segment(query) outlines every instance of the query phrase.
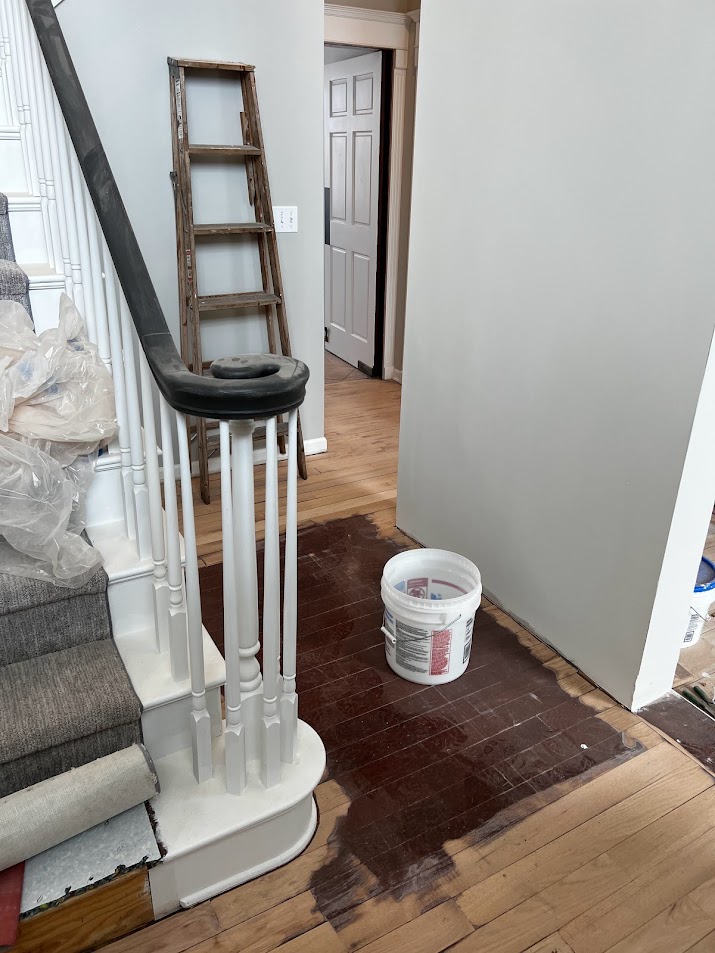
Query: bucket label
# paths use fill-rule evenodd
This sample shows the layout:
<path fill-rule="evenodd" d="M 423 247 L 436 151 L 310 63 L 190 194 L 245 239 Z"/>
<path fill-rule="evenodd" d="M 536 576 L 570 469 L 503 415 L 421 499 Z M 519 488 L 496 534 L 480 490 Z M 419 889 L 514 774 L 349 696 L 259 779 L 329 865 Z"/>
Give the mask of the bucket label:
<path fill-rule="evenodd" d="M 397 639 L 396 644 L 396 663 L 409 671 L 425 674 L 429 671 L 430 655 L 430 644 L 429 631 L 410 626 L 397 619 L 395 633 Z"/>
<path fill-rule="evenodd" d="M 472 641 L 472 633 L 474 620 L 473 618 L 467 621 L 465 629 L 465 643 L 463 657 L 463 664 L 467 662 L 471 651 Z"/>
<path fill-rule="evenodd" d="M 692 612 L 684 640 L 684 644 L 688 644 L 692 642 L 700 622 L 701 621 L 700 616 L 697 612 Z"/>
<path fill-rule="evenodd" d="M 451 640 L 452 642 L 452 630 L 433 631 L 431 642 L 430 675 L 436 676 L 447 674 L 449 667 Z"/>
<path fill-rule="evenodd" d="M 410 579 L 407 582 L 407 593 L 410 597 L 424 599 L 427 597 L 427 593 L 429 582 L 426 577 Z"/>

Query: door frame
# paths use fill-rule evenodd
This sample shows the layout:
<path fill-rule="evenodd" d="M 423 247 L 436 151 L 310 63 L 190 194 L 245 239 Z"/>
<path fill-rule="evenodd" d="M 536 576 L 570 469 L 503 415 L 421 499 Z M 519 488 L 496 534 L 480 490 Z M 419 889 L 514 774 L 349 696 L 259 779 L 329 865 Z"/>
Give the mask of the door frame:
<path fill-rule="evenodd" d="M 401 381 L 402 373 L 395 371 L 394 362 L 395 336 L 397 319 L 398 267 L 402 246 L 400 227 L 402 195 L 403 163 L 405 142 L 405 93 L 411 25 L 415 18 L 411 15 L 324 3 L 324 42 L 356 46 L 370 47 L 393 51 L 390 136 L 389 141 L 389 181 L 387 203 L 387 231 L 385 277 L 382 378 Z"/>

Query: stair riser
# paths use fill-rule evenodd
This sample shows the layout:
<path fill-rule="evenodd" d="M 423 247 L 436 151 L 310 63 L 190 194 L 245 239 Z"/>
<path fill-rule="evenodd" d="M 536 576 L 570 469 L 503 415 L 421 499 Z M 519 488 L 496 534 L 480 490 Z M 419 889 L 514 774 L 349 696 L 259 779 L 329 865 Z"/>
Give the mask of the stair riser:
<path fill-rule="evenodd" d="M 27 181 L 22 145 L 19 132 L 15 129 L 0 126 L 0 191 L 7 193 L 25 193 L 30 191 L 30 187 Z"/>
<path fill-rule="evenodd" d="M 144 711 L 141 717 L 143 741 L 151 756 L 155 760 L 183 749 L 191 750 L 190 717 L 192 703 L 189 695 L 168 704 Z M 213 735 L 218 736 L 221 732 L 221 699 L 219 687 L 206 692 L 207 705 L 211 718 Z"/>
<path fill-rule="evenodd" d="M 65 289 L 64 280 L 59 276 L 54 276 L 50 279 L 42 278 L 36 278 L 30 275 L 30 297 L 35 329 L 38 334 L 50 328 L 56 327 L 58 323 L 60 296 Z M 16 244 L 16 254 L 19 260 Z"/>
<path fill-rule="evenodd" d="M 39 198 L 33 196 L 19 200 L 9 197 L 9 215 L 16 257 L 17 261 L 23 264 L 39 264 L 48 261 L 48 253 L 43 222 L 41 203 Z"/>
<path fill-rule="evenodd" d="M 96 469 L 87 497 L 87 526 L 98 526 L 124 520 L 124 503 L 122 483 L 122 473 L 119 467 L 104 469 Z"/>
<path fill-rule="evenodd" d="M 108 592 L 111 619 L 115 638 L 131 633 L 143 630 L 154 626 L 153 589 L 153 574 L 144 574 L 110 582 Z"/>

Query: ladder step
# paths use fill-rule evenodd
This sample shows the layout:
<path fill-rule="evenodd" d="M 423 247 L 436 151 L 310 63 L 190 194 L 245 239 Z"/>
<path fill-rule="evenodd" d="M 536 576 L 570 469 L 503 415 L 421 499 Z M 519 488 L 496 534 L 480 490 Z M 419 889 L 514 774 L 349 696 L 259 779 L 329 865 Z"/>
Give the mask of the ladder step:
<path fill-rule="evenodd" d="M 219 435 L 216 431 L 217 423 L 207 419 L 207 442 L 211 445 L 215 442 L 218 446 L 219 439 Z M 254 439 L 265 440 L 266 434 L 266 426 L 259 426 L 254 429 L 253 435 Z M 277 428 L 277 436 L 287 436 L 289 427 L 288 423 L 278 421 Z M 190 432 L 194 435 L 197 430 L 197 425 L 190 425 Z"/>
<path fill-rule="evenodd" d="M 247 223 L 207 224 L 194 225 L 194 234 L 196 238 L 206 238 L 254 233 L 266 233 L 272 231 L 272 227 L 269 223 L 255 222 Z"/>
<path fill-rule="evenodd" d="M 259 156 L 262 154 L 261 149 L 251 145 L 242 144 L 238 145 L 189 144 L 189 154 L 191 158 L 217 158 L 221 159 L 240 158 L 247 156 Z"/>
<path fill-rule="evenodd" d="M 217 295 L 201 296 L 197 299 L 200 312 L 230 310 L 241 308 L 264 307 L 282 303 L 279 295 L 263 292 L 245 292 Z"/>
<path fill-rule="evenodd" d="M 254 66 L 249 64 L 218 61 L 173 58 L 169 57 L 167 62 L 171 66 L 181 67 L 187 69 L 196 69 L 219 70 L 246 72 L 254 70 Z"/>

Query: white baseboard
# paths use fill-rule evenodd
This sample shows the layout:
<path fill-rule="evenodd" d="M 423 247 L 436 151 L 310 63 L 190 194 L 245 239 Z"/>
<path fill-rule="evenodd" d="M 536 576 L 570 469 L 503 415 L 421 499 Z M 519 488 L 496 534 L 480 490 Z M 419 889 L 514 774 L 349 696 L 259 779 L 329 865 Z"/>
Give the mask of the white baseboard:
<path fill-rule="evenodd" d="M 401 385 L 402 383 L 402 369 L 394 369 L 392 375 L 392 379 Z"/>

